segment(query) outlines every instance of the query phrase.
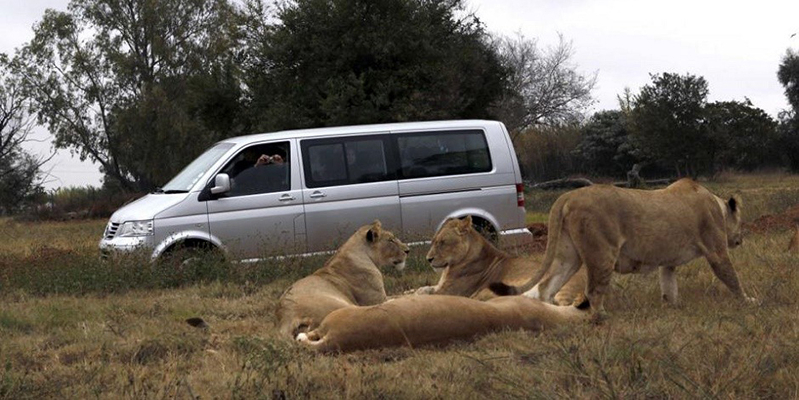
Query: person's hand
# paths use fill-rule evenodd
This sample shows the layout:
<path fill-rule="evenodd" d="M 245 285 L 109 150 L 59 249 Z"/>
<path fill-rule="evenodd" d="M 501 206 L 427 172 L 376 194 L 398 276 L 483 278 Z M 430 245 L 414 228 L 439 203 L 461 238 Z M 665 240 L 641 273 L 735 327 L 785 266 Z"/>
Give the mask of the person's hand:
<path fill-rule="evenodd" d="M 255 164 L 255 166 L 259 166 L 272 163 L 272 157 L 264 154 L 262 154 L 257 160 Z"/>
<path fill-rule="evenodd" d="M 271 163 L 278 164 L 283 164 L 284 160 L 282 158 L 279 154 L 276 154 L 271 157 Z"/>

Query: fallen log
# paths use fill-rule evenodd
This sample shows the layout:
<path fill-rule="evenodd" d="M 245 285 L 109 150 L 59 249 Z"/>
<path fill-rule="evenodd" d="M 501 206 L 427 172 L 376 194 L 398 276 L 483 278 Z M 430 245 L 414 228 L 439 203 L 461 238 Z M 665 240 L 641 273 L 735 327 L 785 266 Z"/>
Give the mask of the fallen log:
<path fill-rule="evenodd" d="M 642 180 L 643 187 L 651 186 L 668 185 L 674 182 L 676 180 L 669 178 L 664 179 Z M 613 184 L 614 186 L 626 188 L 630 186 L 630 181 L 621 181 L 619 182 L 614 182 Z"/>
<path fill-rule="evenodd" d="M 592 185 L 593 182 L 585 178 L 564 178 L 560 179 L 542 182 L 529 186 L 534 189 L 550 190 L 565 189 L 574 189 Z"/>

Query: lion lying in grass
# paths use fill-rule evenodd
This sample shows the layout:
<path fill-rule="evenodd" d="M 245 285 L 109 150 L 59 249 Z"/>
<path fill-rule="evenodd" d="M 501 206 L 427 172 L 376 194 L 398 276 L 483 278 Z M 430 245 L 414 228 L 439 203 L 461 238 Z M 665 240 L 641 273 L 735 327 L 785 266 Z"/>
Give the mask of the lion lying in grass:
<path fill-rule="evenodd" d="M 433 268 L 442 274 L 437 286 L 426 286 L 416 290 L 415 294 L 440 294 L 469 297 L 481 300 L 497 297 L 488 289 L 490 284 L 499 282 L 509 285 L 521 285 L 540 272 L 541 264 L 528 257 L 514 257 L 498 249 L 473 228 L 471 216 L 460 219 L 450 219 L 445 222 L 433 238 L 431 247 L 427 255 L 427 260 Z M 556 295 L 556 304 L 570 305 L 585 292 L 586 274 L 582 271 L 573 276 Z"/>
<path fill-rule="evenodd" d="M 277 311 L 278 327 L 280 335 L 294 339 L 298 333 L 314 329 L 330 312 L 343 307 L 373 305 L 383 303 L 386 297 L 382 275 L 378 267 L 393 265 L 398 271 L 404 268 L 409 248 L 390 232 L 381 228 L 381 224 L 377 219 L 374 223 L 359 228 L 319 270 L 291 285 L 280 298 Z"/>
<path fill-rule="evenodd" d="M 375 306 L 342 308 L 332 312 L 323 320 L 317 329 L 297 335 L 297 339 L 302 345 L 319 352 L 351 351 L 387 347 L 434 345 L 442 345 L 458 340 L 467 340 L 486 334 L 503 330 L 523 330 L 537 331 L 568 323 L 588 320 L 588 312 L 571 306 L 556 306 L 522 296 L 494 298 L 484 302 L 463 297 L 442 295 L 438 296 L 406 296 Z"/>

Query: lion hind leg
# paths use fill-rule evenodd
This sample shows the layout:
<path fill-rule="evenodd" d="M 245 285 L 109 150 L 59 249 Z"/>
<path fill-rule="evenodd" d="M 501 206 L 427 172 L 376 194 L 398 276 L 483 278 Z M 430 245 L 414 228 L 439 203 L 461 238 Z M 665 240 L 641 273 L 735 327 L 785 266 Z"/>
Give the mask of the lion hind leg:
<path fill-rule="evenodd" d="M 605 318 L 604 299 L 609 289 L 612 275 L 619 251 L 617 248 L 612 251 L 608 252 L 606 246 L 604 251 L 586 251 L 584 259 L 588 276 L 588 280 L 586 290 L 586 296 L 590 305 L 594 320 L 598 322 Z"/>
<path fill-rule="evenodd" d="M 553 303 L 555 296 L 561 289 L 578 271 L 581 265 L 581 260 L 574 247 L 566 237 L 561 237 L 562 242 L 568 241 L 568 243 L 560 243 L 561 247 L 546 276 L 528 292 L 524 294 L 525 296 L 539 299 L 548 303 Z"/>

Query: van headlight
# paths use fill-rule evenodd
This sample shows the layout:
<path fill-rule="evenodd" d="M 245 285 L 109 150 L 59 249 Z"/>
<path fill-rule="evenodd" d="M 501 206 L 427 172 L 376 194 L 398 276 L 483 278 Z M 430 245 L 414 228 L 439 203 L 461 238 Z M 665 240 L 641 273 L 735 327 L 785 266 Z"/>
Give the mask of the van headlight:
<path fill-rule="evenodd" d="M 127 237 L 148 236 L 153 235 L 153 220 L 147 220 L 145 221 L 128 221 L 123 223 L 120 227 L 117 233 L 116 237 Z"/>

